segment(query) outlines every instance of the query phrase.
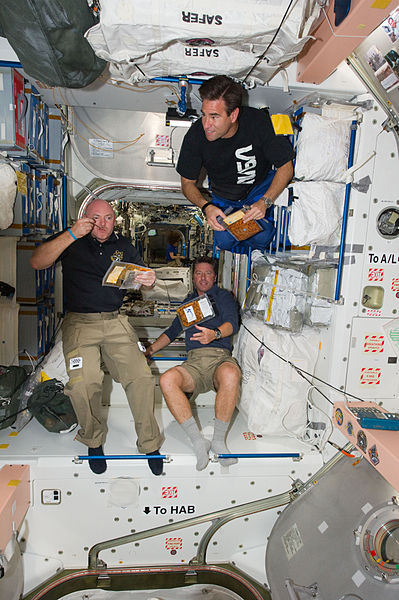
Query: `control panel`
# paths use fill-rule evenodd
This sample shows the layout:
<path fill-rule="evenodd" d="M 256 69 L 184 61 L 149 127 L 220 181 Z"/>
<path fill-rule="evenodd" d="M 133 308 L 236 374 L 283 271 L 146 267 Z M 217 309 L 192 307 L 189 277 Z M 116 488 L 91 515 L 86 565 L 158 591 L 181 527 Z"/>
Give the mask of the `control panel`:
<path fill-rule="evenodd" d="M 399 490 L 399 414 L 389 412 L 373 402 L 335 402 L 334 406 L 333 419 L 334 424 L 348 439 L 354 445 L 360 450 L 365 457 L 398 492 Z"/>
<path fill-rule="evenodd" d="M 383 411 L 380 407 L 350 407 L 349 410 L 357 420 L 360 425 L 363 429 L 378 429 L 399 431 L 399 413 L 392 413 Z"/>

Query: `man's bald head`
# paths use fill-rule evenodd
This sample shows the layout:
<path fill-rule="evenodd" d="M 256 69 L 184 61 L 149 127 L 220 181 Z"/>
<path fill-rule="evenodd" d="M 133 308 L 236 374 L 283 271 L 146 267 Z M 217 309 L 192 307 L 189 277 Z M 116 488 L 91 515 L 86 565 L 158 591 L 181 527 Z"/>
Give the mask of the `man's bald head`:
<path fill-rule="evenodd" d="M 101 243 L 106 241 L 112 234 L 115 226 L 116 216 L 112 206 L 107 201 L 100 199 L 95 199 L 88 204 L 85 211 L 85 217 L 95 220 L 91 235 Z"/>

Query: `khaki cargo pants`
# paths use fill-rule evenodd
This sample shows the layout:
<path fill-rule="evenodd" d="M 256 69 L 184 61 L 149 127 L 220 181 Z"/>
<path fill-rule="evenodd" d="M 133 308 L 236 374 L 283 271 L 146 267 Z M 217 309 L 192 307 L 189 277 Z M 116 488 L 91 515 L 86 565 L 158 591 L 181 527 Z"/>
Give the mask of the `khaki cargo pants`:
<path fill-rule="evenodd" d="M 154 378 L 143 353 L 139 348 L 137 335 L 128 322 L 128 318 L 116 312 L 106 313 L 75 313 L 71 312 L 66 315 L 62 325 L 63 349 L 69 381 L 65 387 L 65 392 L 70 398 L 77 416 L 80 427 L 76 439 L 86 445 L 93 448 L 104 444 L 107 428 L 101 404 L 102 396 L 102 387 L 104 374 L 100 363 L 104 362 L 112 378 L 123 386 L 133 415 L 137 437 L 137 449 L 143 453 L 150 453 L 160 448 L 163 439 L 154 416 Z"/>

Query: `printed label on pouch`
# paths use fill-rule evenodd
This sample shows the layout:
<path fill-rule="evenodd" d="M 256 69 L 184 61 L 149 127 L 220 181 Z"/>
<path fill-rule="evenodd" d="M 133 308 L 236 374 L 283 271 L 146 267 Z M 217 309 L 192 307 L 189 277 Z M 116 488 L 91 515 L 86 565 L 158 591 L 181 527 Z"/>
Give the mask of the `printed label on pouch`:
<path fill-rule="evenodd" d="M 75 357 L 70 359 L 69 368 L 71 370 L 78 369 L 82 368 L 83 360 L 83 358 L 81 357 Z"/>

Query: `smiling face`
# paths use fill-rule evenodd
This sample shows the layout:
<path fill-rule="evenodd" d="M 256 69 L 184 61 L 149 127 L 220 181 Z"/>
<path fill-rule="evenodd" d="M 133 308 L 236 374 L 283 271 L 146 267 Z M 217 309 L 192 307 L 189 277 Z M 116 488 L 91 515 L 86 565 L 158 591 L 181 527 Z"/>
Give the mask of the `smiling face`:
<path fill-rule="evenodd" d="M 235 134 L 238 128 L 238 120 L 239 108 L 235 108 L 230 115 L 227 115 L 225 102 L 222 97 L 217 100 L 203 100 L 202 105 L 202 123 L 205 135 L 208 141 L 214 141 L 221 138 L 230 138 Z"/>
<path fill-rule="evenodd" d="M 116 218 L 113 209 L 108 202 L 101 200 L 95 200 L 88 205 L 85 216 L 94 219 L 94 224 L 91 235 L 101 243 L 106 241 L 112 234 L 114 227 Z"/>
<path fill-rule="evenodd" d="M 216 275 L 213 268 L 211 264 L 205 263 L 198 263 L 195 267 L 193 274 L 193 282 L 197 292 L 201 294 L 205 293 L 210 290 L 216 281 Z"/>

